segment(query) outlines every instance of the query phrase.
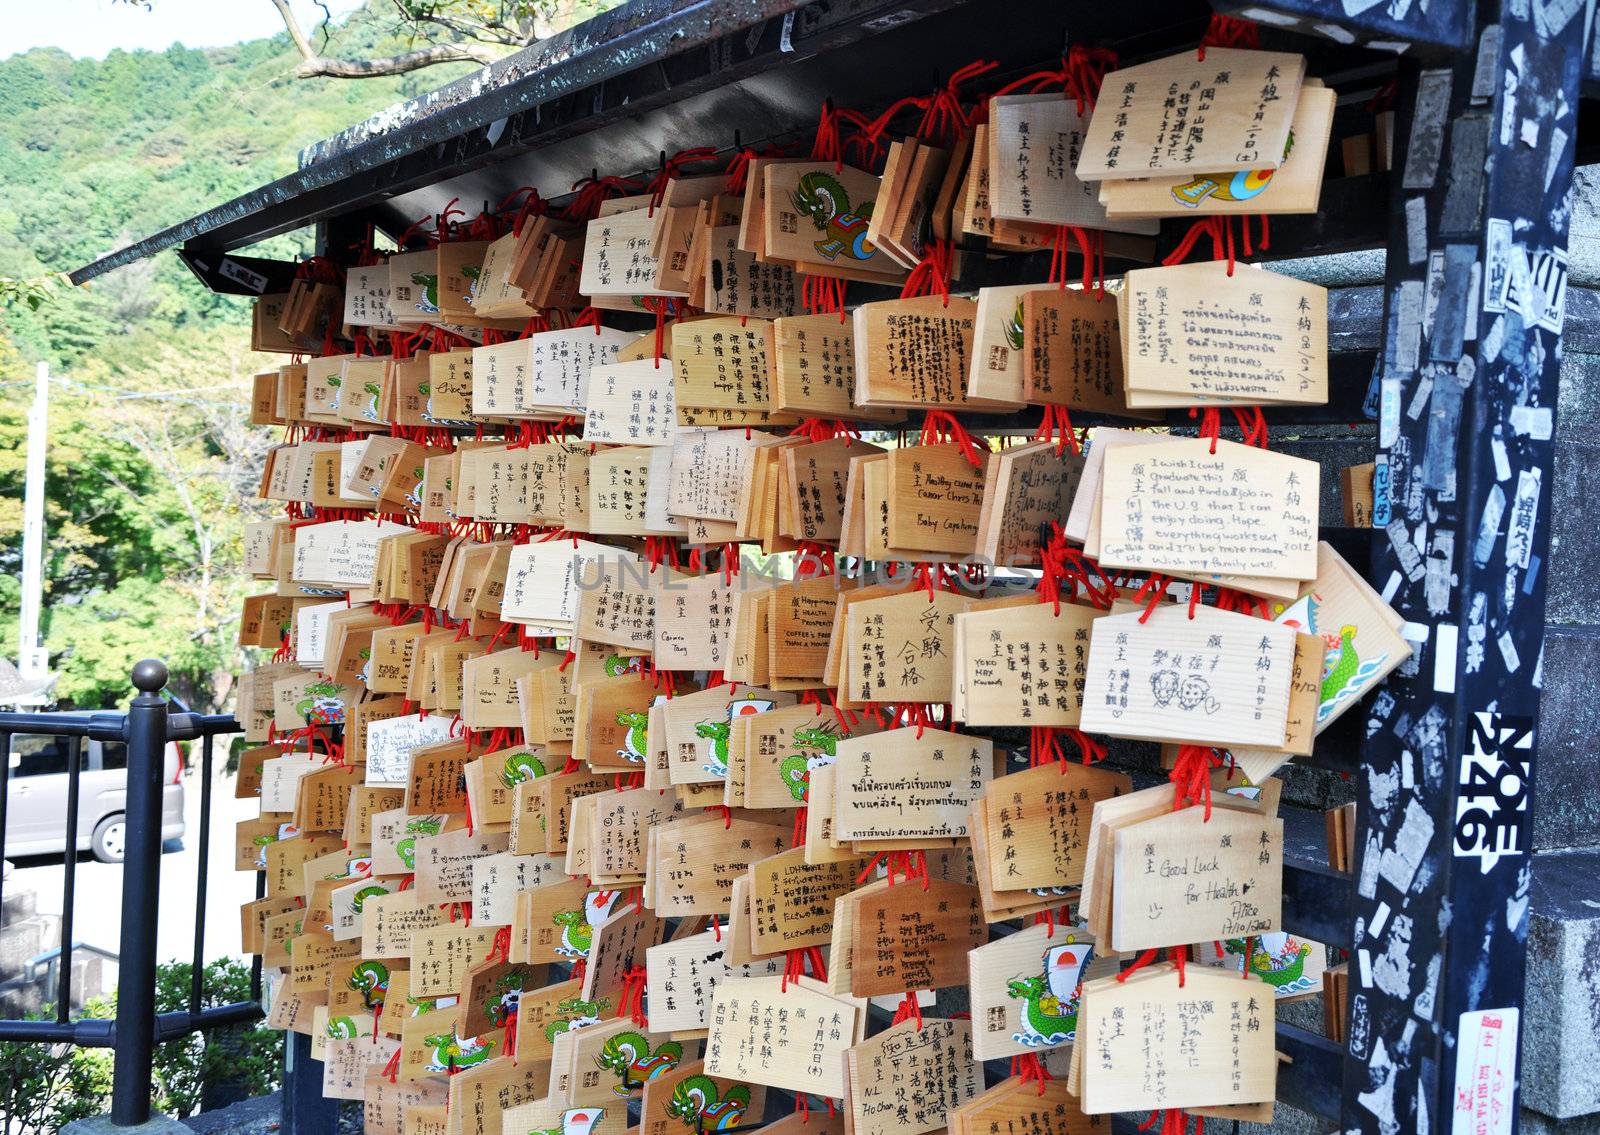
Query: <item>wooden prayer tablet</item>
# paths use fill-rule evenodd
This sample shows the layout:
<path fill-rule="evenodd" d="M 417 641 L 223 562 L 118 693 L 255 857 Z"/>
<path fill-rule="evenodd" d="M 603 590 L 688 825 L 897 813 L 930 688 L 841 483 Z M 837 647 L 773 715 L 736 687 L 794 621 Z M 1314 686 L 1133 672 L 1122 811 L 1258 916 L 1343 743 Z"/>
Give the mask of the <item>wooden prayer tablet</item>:
<path fill-rule="evenodd" d="M 1129 407 L 1150 408 L 1219 404 L 1325 404 L 1327 400 L 1327 291 L 1323 287 L 1257 268 L 1235 267 L 1231 272 L 1222 261 L 1133 270 L 1125 277 L 1125 380 Z"/>
<path fill-rule="evenodd" d="M 1292 628 L 1246 615 L 1197 606 L 1192 619 L 1183 605 L 1160 605 L 1146 616 L 1138 612 L 1105 616 L 1094 623 L 1090 645 L 1081 728 L 1087 732 L 1139 739 L 1213 745 L 1282 746 L 1286 733 L 1295 644 Z"/>
<path fill-rule="evenodd" d="M 974 1059 L 972 1021 L 930 1019 L 904 1021 L 853 1046 L 846 1054 L 849 1108 L 853 1135 L 917 1135 L 945 1129 L 949 1112 L 978 1097 L 983 1090 L 983 1069 Z"/>
<path fill-rule="evenodd" d="M 430 424 L 445 425 L 471 422 L 472 370 L 472 353 L 470 349 L 433 353 L 428 360 L 427 390 L 422 418 Z"/>
<path fill-rule="evenodd" d="M 1367 528 L 1373 527 L 1374 487 L 1375 462 L 1346 467 L 1340 471 L 1341 501 L 1343 519 L 1346 527 Z"/>
<path fill-rule="evenodd" d="M 725 584 L 719 574 L 685 579 L 655 596 L 654 647 L 652 658 L 658 669 L 709 670 L 725 669 L 728 660 L 736 590 L 734 584 Z"/>
<path fill-rule="evenodd" d="M 448 1076 L 445 1135 L 492 1135 L 499 1130 L 499 1117 L 504 1108 L 539 1098 L 548 1083 L 548 1070 L 541 1065 L 512 1059 L 502 1054 Z M 485 1047 L 500 1048 L 489 1043 L 489 1038 L 479 1036 L 478 1041 Z"/>
<path fill-rule="evenodd" d="M 568 630 L 578 614 L 579 601 L 585 587 L 592 587 L 608 568 L 619 562 L 638 562 L 638 554 L 621 547 L 579 539 L 530 543 L 512 548 L 508 562 L 506 587 L 500 615 L 507 621 L 534 626 L 552 626 Z"/>
<path fill-rule="evenodd" d="M 767 259 L 801 264 L 806 272 L 824 275 L 840 274 L 851 278 L 903 276 L 905 269 L 867 239 L 880 179 L 851 165 L 838 168 L 831 162 L 783 163 L 764 165 L 765 220 L 762 252 Z"/>
<path fill-rule="evenodd" d="M 1031 603 L 1002 609 L 969 610 L 956 616 L 955 629 L 961 721 L 978 726 L 1046 726 L 1076 728 L 1081 718 L 1092 624 L 1103 612 L 1093 607 L 1063 602 L 1058 613 L 1051 604 Z"/>
<path fill-rule="evenodd" d="M 1091 820 L 1095 802 L 1132 792 L 1132 780 L 1125 774 L 1068 761 L 1010 774 L 993 780 L 986 794 L 984 817 L 987 845 L 986 866 L 997 891 L 1081 886 L 1085 881 Z"/>
<path fill-rule="evenodd" d="M 610 213 L 589 221 L 586 232 L 579 291 L 586 296 L 686 296 L 686 289 L 661 288 L 661 261 L 651 252 L 653 220 L 645 198 L 632 198 L 639 206 Z"/>
<path fill-rule="evenodd" d="M 1413 646 L 1398 632 L 1404 621 L 1361 576 L 1324 541 L 1317 545 L 1317 577 L 1303 590 L 1299 597 L 1276 615 L 1276 621 L 1298 631 L 1322 636 L 1325 646 L 1319 704 L 1316 713 L 1316 732 L 1321 732 L 1411 654 Z"/>
<path fill-rule="evenodd" d="M 1111 976 L 1085 984 L 1079 1015 L 1080 1088 L 1083 1109 L 1088 1114 L 1263 1102 L 1274 1099 L 1276 1079 L 1275 1006 L 1271 989 L 1256 977 L 1244 978 L 1197 966 L 1188 967 L 1181 988 L 1175 965 L 1164 962 L 1147 966 L 1121 983 Z"/>
<path fill-rule="evenodd" d="M 626 1101 L 621 1099 L 605 1105 L 567 1106 L 569 1101 L 546 1097 L 506 1107 L 500 1116 L 500 1130 L 523 1132 L 553 1131 L 567 1135 L 623 1135 L 628 1128 Z M 520 1045 L 516 1051 L 520 1062 L 522 1055 Z"/>
<path fill-rule="evenodd" d="M 819 864 L 807 864 L 804 848 L 798 847 L 750 864 L 751 893 L 750 897 L 752 950 L 756 955 L 777 954 L 788 950 L 827 945 L 831 936 L 835 902 L 853 889 L 864 860 L 854 858 Z"/>
<path fill-rule="evenodd" d="M 766 1104 L 766 1088 L 762 1085 L 741 1083 L 730 1079 L 706 1075 L 703 1061 L 683 1060 L 675 1068 L 650 1075 L 644 1082 L 637 1135 L 680 1135 L 686 1125 L 692 1131 L 719 1131 L 741 1126 L 741 1119 L 759 1120 Z M 656 1032 L 663 1031 L 651 1023 Z"/>
<path fill-rule="evenodd" d="M 949 553 L 952 558 L 970 556 L 975 549 L 983 498 L 984 475 L 981 464 L 974 464 L 960 445 L 913 445 L 889 451 L 886 458 L 888 481 L 888 541 L 896 547 Z"/>
<path fill-rule="evenodd" d="M 1210 442 L 1196 438 L 1130 448 L 1117 446 L 1106 452 L 1101 484 L 1102 504 L 1098 556 L 1101 566 L 1179 573 L 1191 577 L 1212 573 L 1304 581 L 1316 577 L 1319 469 L 1316 462 L 1219 440 L 1213 455 Z"/>
<path fill-rule="evenodd" d="M 695 816 L 657 825 L 649 885 L 655 911 L 663 917 L 713 914 L 726 919 L 730 910 L 732 879 L 744 875 L 752 863 L 783 851 L 793 829 L 737 817 L 725 822 L 721 816 Z"/>
<path fill-rule="evenodd" d="M 684 693 L 668 700 L 663 708 L 664 742 L 668 748 L 670 782 L 674 784 L 708 783 L 726 779 L 731 729 L 735 719 L 758 715 L 795 702 L 795 694 L 756 687 L 725 684 L 701 691 Z"/>
<path fill-rule="evenodd" d="M 622 445 L 672 445 L 679 428 L 679 419 L 671 364 L 664 360 L 642 359 L 594 366 L 590 371 L 585 408 L 585 421 L 582 440 L 586 442 L 605 442 Z"/>
<path fill-rule="evenodd" d="M 1259 749 L 1237 746 L 1229 749 L 1234 761 L 1252 783 L 1261 784 L 1292 756 L 1309 754 L 1313 751 L 1317 716 L 1319 710 L 1326 644 L 1317 636 L 1301 632 L 1296 635 L 1289 710 L 1284 743 L 1280 747 Z"/>
<path fill-rule="evenodd" d="M 990 212 L 996 218 L 1052 225 L 1065 225 L 1148 233 L 1158 232 L 1158 223 L 1108 223 L 1106 209 L 1099 203 L 1096 184 L 1081 180 L 1073 167 L 1089 123 L 1088 108 L 1063 93 L 1001 96 L 990 100 L 987 140 Z"/>
<path fill-rule="evenodd" d="M 806 977 L 786 981 L 778 976 L 727 979 L 715 990 L 705 1057 L 706 1074 L 841 1100 L 846 1092 L 845 1052 L 856 1042 L 865 1009 L 823 992 L 818 983 Z M 768 1037 L 765 1023 L 770 1013 L 786 1013 L 789 1027 Z"/>
<path fill-rule="evenodd" d="M 1126 219 L 1141 217 L 1253 214 L 1273 215 L 1314 213 L 1318 210 L 1336 102 L 1336 91 L 1308 77 L 1303 82 L 1282 164 L 1275 169 L 1245 168 L 1214 174 L 1164 176 L 1134 179 L 1109 179 L 1099 182 L 1099 199 L 1109 218 Z"/>
<path fill-rule="evenodd" d="M 1321 991 L 1327 966 L 1327 951 L 1325 945 L 1282 931 L 1252 937 L 1198 942 L 1194 946 L 1196 962 L 1237 974 L 1251 973 L 1271 987 L 1277 1002 L 1306 999 Z"/>
<path fill-rule="evenodd" d="M 618 994 L 624 989 L 626 976 L 632 969 L 645 967 L 645 950 L 665 939 L 666 924 L 641 906 L 633 905 L 614 910 L 595 925 L 583 977 L 583 998 L 587 1001 Z"/>
<path fill-rule="evenodd" d="M 1000 1059 L 1034 1052 L 1039 1054 L 1072 1042 L 1076 1034 L 1080 992 L 1083 981 L 1119 970 L 1116 958 L 1097 951 L 1093 936 L 1073 926 L 1036 924 L 977 947 L 969 953 L 969 986 L 974 1026 L 974 1055 L 980 1060 Z"/>
<path fill-rule="evenodd" d="M 1110 1128 L 1110 1120 L 1084 1114 L 1077 1098 L 1070 1089 L 1063 1058 L 1056 1067 L 1050 1061 L 1056 1050 L 1046 1050 L 1043 1056 L 1053 1078 L 1042 1082 L 1012 1077 L 995 1086 L 961 1109 L 950 1114 L 950 1135 L 981 1135 L 986 1132 L 1026 1131 L 1036 1135 L 1104 1135 Z"/>
<path fill-rule="evenodd" d="M 294 546 L 293 577 L 297 582 L 364 587 L 372 585 L 378 540 L 399 531 L 394 524 L 373 520 L 369 521 L 339 521 L 306 525 L 297 531 Z"/>
<path fill-rule="evenodd" d="M 1029 292 L 1050 286 L 1041 284 L 981 288 L 978 293 L 973 342 L 966 389 L 969 396 L 1023 404 L 1026 355 L 1027 351 L 1026 326 L 1023 316 L 1023 297 Z"/>
<path fill-rule="evenodd" d="M 781 972 L 782 962 L 777 959 L 754 962 L 749 966 L 732 964 L 729 959 L 730 947 L 734 944 L 727 927 L 718 934 L 710 931 L 679 937 L 651 947 L 646 951 L 647 993 L 651 1026 L 656 1032 L 671 1033 L 696 1032 L 706 1029 L 713 995 L 717 986 L 728 976 L 758 976 Z"/>
<path fill-rule="evenodd" d="M 969 808 L 992 778 L 995 748 L 991 739 L 941 730 L 902 728 L 844 739 L 836 744 L 834 796 L 834 837 L 841 842 L 950 839 L 966 836 Z"/>
<path fill-rule="evenodd" d="M 989 399 L 968 397 L 967 386 L 978 306 L 974 300 L 936 295 L 861 304 L 854 311 L 855 401 L 871 407 L 993 409 L 1013 409 L 1016 404 Z"/>
<path fill-rule="evenodd" d="M 1282 914 L 1282 820 L 1252 812 L 1213 808 L 1208 819 L 1204 807 L 1192 806 L 1115 829 L 1111 947 L 1124 952 L 1205 940 L 1246 937 L 1277 930 Z"/>
<path fill-rule="evenodd" d="M 775 411 L 800 413 L 827 419 L 878 421 L 898 420 L 905 415 L 901 410 L 859 407 L 851 402 L 856 386 L 854 328 L 850 315 L 828 314 L 783 317 L 774 321 L 772 406 Z"/>
<path fill-rule="evenodd" d="M 601 1023 L 602 1019 L 615 1014 L 615 997 L 606 997 L 587 1002 L 581 995 L 581 979 L 573 979 L 541 988 L 524 991 L 518 1005 L 515 1035 L 515 1050 L 519 1059 L 538 1063 L 550 1060 L 555 1038 L 565 1033 Z"/>
<path fill-rule="evenodd" d="M 710 410 L 734 415 L 725 422 L 715 415 L 711 420 L 716 424 L 760 424 L 771 407 L 769 388 L 772 324 L 767 320 L 727 317 L 721 317 L 674 323 L 672 327 L 672 368 L 680 424 L 691 425 L 691 411 Z"/>
<path fill-rule="evenodd" d="M 840 903 L 850 908 L 852 963 L 850 994 L 861 998 L 909 990 L 945 988 L 965 984 L 967 952 L 988 939 L 977 888 L 934 878 L 924 887 L 922 880 L 872 883 L 844 897 Z"/>
<path fill-rule="evenodd" d="M 735 743 L 730 747 L 737 750 L 741 739 L 744 776 L 741 804 L 746 807 L 770 809 L 796 807 L 806 802 L 810 774 L 815 768 L 833 764 L 838 744 L 845 738 L 877 733 L 881 728 L 869 717 L 843 726 L 831 710 L 819 705 L 795 705 L 746 718 L 735 723 Z"/>
<path fill-rule="evenodd" d="M 739 226 L 713 226 L 706 232 L 702 270 L 704 278 L 704 309 L 708 312 L 765 318 L 793 316 L 800 310 L 796 274 L 789 265 L 762 262 L 757 256 L 738 247 Z"/>
<path fill-rule="evenodd" d="M 1241 168 L 1277 169 L 1283 163 L 1288 136 L 1306 67 L 1303 55 L 1210 47 L 1201 61 L 1192 50 L 1107 73 L 1074 172 L 1087 181 L 1158 174 L 1198 174 L 1227 172 Z"/>
<path fill-rule="evenodd" d="M 1021 294 L 1017 334 L 1022 344 L 1020 367 L 1022 380 L 1021 395 L 1030 401 L 1095 412 L 1131 416 L 1125 397 L 1123 352 L 1117 302 L 1109 296 L 1076 288 L 1031 289 Z"/>
<path fill-rule="evenodd" d="M 898 595 L 855 602 L 845 610 L 846 629 L 842 661 L 845 673 L 841 693 L 853 701 L 893 701 L 948 702 L 954 686 L 953 655 L 953 617 L 971 604 L 970 598 L 956 593 L 915 590 Z"/>

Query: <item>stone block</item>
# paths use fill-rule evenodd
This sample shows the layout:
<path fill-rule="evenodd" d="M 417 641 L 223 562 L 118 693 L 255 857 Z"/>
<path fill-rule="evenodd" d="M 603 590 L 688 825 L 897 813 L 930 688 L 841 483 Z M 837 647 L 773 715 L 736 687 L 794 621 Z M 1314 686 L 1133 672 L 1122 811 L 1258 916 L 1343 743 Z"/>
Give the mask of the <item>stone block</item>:
<path fill-rule="evenodd" d="M 1592 1057 L 1600 1045 L 1600 903 L 1593 884 L 1600 871 L 1600 849 L 1536 855 L 1530 890 L 1531 909 L 1527 951 L 1527 978 L 1522 1036 L 1522 1101 L 1524 1106 L 1554 1120 L 1568 1120 L 1600 1112 L 1600 1067 Z"/>
<path fill-rule="evenodd" d="M 160 1114 L 153 1114 L 145 1123 L 134 1126 L 116 1126 L 108 1115 L 78 1120 L 66 1124 L 61 1130 L 62 1135 L 193 1135 L 193 1131 L 179 1120 Z"/>

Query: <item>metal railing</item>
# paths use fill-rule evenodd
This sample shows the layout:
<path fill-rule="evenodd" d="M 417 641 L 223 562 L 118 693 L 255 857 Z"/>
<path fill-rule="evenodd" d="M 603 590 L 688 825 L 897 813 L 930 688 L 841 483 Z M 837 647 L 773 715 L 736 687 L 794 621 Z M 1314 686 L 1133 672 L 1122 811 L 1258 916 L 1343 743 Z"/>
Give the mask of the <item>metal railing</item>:
<path fill-rule="evenodd" d="M 132 682 L 139 692 L 125 713 L 98 713 L 75 717 L 50 713 L 0 713 L 0 858 L 4 858 L 11 771 L 9 757 L 13 735 L 71 737 L 59 949 L 54 1020 L 0 1020 L 0 1040 L 112 1048 L 115 1054 L 110 1119 L 117 1126 L 135 1126 L 150 1119 L 154 1046 L 192 1033 L 251 1022 L 262 1017 L 260 957 L 251 964 L 251 1000 L 204 1008 L 205 934 L 215 737 L 243 731 L 233 715 L 199 715 L 159 696 L 169 673 L 161 661 L 144 660 L 133 667 Z M 83 747 L 85 738 L 126 744 L 125 844 L 116 1015 L 113 1019 L 73 1019 L 73 931 Z M 157 1013 L 156 990 L 165 752 L 168 742 L 200 739 L 201 779 L 191 984 L 187 1009 Z M 4 900 L 4 880 L 0 878 L 0 908 Z M 265 878 L 258 874 L 258 898 Z"/>

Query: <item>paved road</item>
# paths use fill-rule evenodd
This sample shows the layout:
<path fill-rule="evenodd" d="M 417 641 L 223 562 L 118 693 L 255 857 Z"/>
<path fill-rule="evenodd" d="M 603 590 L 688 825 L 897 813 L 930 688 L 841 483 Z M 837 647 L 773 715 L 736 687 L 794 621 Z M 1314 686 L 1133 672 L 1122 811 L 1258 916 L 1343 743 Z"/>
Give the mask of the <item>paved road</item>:
<path fill-rule="evenodd" d="M 239 954 L 239 906 L 254 898 L 254 873 L 233 871 L 233 830 L 237 820 L 258 815 L 258 801 L 233 799 L 233 779 L 218 775 L 213 786 L 211 828 L 211 857 L 206 908 L 205 960 Z M 188 960 L 193 954 L 202 779 L 197 768 L 184 779 L 186 832 L 181 849 L 162 855 L 158 928 L 158 960 Z M 78 855 L 75 874 L 74 939 L 79 943 L 119 951 L 123 865 L 102 864 L 86 851 Z M 63 855 L 17 857 L 5 884 L 7 891 L 19 887 L 35 891 L 40 913 L 62 914 Z"/>

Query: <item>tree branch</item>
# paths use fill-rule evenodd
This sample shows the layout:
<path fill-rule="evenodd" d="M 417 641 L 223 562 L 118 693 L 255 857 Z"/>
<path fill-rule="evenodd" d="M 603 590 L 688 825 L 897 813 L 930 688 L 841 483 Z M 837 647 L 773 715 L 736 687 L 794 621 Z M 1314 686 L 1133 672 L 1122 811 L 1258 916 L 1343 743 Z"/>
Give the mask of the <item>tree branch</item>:
<path fill-rule="evenodd" d="M 500 53 L 488 47 L 469 44 L 439 44 L 383 58 L 356 60 L 335 59 L 321 56 L 311 44 L 290 8 L 288 0 L 270 0 L 279 13 L 292 42 L 303 59 L 294 72 L 297 78 L 323 77 L 358 78 L 400 74 L 447 62 L 471 61 L 485 66 L 500 58 Z"/>

